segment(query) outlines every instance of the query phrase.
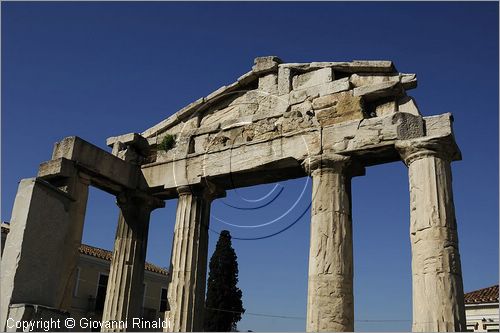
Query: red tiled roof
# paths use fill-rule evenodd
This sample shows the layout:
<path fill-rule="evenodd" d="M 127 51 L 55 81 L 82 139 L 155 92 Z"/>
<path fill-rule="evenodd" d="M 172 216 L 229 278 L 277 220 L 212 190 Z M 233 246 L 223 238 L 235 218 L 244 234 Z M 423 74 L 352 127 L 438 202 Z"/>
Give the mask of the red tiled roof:
<path fill-rule="evenodd" d="M 79 248 L 79 252 L 83 254 L 91 256 L 109 261 L 111 261 L 112 257 L 112 252 L 110 251 L 95 247 L 83 244 Z M 150 263 L 146 262 L 145 265 L 145 269 L 152 272 L 157 273 L 164 275 L 168 275 L 168 271 L 166 269 Z"/>
<path fill-rule="evenodd" d="M 464 295 L 465 299 L 465 304 L 491 303 L 498 303 L 499 299 L 499 285 L 495 285 L 490 287 L 477 290 L 469 292 Z"/>

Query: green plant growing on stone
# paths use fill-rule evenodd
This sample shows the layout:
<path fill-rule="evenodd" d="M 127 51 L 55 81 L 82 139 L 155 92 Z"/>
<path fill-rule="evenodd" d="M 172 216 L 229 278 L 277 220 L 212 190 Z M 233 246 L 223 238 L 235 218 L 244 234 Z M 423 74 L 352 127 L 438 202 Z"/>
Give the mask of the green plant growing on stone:
<path fill-rule="evenodd" d="M 175 135 L 167 134 L 166 134 L 158 145 L 158 150 L 162 150 L 166 152 L 174 147 L 176 138 Z"/>

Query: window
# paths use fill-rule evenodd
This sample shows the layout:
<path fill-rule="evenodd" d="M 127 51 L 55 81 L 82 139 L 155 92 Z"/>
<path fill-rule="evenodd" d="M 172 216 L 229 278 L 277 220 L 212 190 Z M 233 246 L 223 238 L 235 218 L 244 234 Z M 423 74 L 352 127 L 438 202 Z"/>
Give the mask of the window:
<path fill-rule="evenodd" d="M 75 283 L 73 292 L 73 296 L 77 298 L 79 285 L 80 275 L 80 269 L 81 268 L 77 267 L 75 277 Z"/>
<path fill-rule="evenodd" d="M 168 306 L 167 289 L 165 288 L 161 288 L 160 306 L 160 307 L 159 311 L 162 312 L 168 311 Z"/>
<path fill-rule="evenodd" d="M 108 280 L 108 275 L 103 274 L 99 272 L 99 276 L 97 289 L 95 306 L 95 310 L 98 312 L 102 312 L 104 308 L 104 304 L 106 296 L 106 291 Z"/>
<path fill-rule="evenodd" d="M 145 302 L 146 298 L 147 284 L 145 283 L 143 283 L 143 292 L 142 307 L 145 307 L 146 301 Z"/>

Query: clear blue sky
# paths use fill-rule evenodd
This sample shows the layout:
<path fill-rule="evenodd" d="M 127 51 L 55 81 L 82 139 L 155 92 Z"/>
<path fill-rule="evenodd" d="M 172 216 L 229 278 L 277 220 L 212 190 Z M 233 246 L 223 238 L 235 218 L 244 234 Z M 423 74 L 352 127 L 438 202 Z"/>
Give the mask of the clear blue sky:
<path fill-rule="evenodd" d="M 337 61 L 357 59 L 386 59 L 394 61 L 400 72 L 418 73 L 419 87 L 412 92 L 424 116 L 452 112 L 455 117 L 455 134 L 464 159 L 453 164 L 453 181 L 465 290 L 469 291 L 498 283 L 498 6 L 497 2 L 479 3 L 394 3 L 210 3 L 66 3 L 2 2 L 2 125 L 1 129 L 2 167 L 2 220 L 9 220 L 18 181 L 35 175 L 40 162 L 50 159 L 53 143 L 66 136 L 77 135 L 104 148 L 106 137 L 131 132 L 140 132 L 169 116 L 185 105 L 234 80 L 250 69 L 255 56 L 276 55 L 288 62 Z M 265 223 L 281 215 L 297 200 L 297 206 L 278 223 L 266 228 L 229 228 L 234 237 L 256 237 L 274 232 L 299 219 L 293 227 L 275 237 L 257 241 L 232 241 L 239 258 L 240 284 L 247 312 L 295 316 L 299 319 L 271 318 L 246 314 L 238 327 L 242 330 L 305 330 L 306 296 L 310 212 L 299 218 L 307 207 L 310 196 L 310 186 L 304 178 L 281 183 L 276 190 L 282 190 L 280 196 L 266 208 L 248 211 L 237 210 L 227 205 L 253 207 L 249 200 L 255 200 L 273 190 L 274 184 L 228 192 L 228 197 L 213 203 L 213 215 L 228 222 L 249 225 Z M 402 162 L 368 168 L 366 176 L 353 179 L 353 215 L 355 270 L 355 329 L 360 330 L 409 330 L 411 326 L 411 273 L 409 233 L 409 201 L 407 171 Z M 97 190 L 91 190 L 84 234 L 84 243 L 112 249 L 118 212 L 113 197 Z M 152 214 L 147 260 L 162 266 L 169 264 L 176 201 L 168 201 L 166 207 Z M 228 226 L 212 219 L 212 230 L 219 231 Z M 210 256 L 217 237 L 211 232 Z M 404 320 L 375 322 L 369 320 Z M 305 196 L 299 197 L 305 185 Z"/>

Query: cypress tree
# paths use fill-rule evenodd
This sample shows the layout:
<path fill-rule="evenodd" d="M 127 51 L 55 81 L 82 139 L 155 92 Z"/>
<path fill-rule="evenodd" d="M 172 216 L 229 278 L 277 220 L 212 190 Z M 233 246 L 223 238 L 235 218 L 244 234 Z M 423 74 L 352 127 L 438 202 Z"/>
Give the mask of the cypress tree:
<path fill-rule="evenodd" d="M 235 331 L 237 322 L 241 320 L 241 315 L 245 310 L 242 304 L 242 291 L 237 287 L 238 279 L 238 270 L 237 257 L 231 243 L 231 236 L 228 230 L 223 230 L 220 234 L 214 253 L 210 260 L 206 302 L 205 304 L 204 331 L 211 332 Z"/>

